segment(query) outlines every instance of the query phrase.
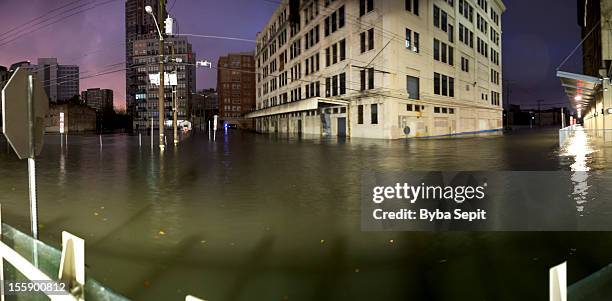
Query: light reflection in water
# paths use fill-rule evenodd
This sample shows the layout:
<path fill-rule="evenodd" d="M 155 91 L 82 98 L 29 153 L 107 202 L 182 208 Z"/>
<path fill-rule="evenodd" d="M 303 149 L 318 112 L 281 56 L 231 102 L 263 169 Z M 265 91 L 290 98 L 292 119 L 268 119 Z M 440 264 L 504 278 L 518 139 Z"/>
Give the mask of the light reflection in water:
<path fill-rule="evenodd" d="M 587 166 L 589 155 L 595 152 L 590 146 L 590 142 L 586 131 L 581 127 L 577 127 L 573 132 L 566 145 L 562 147 L 561 156 L 572 157 L 574 162 L 570 167 L 572 172 L 571 180 L 574 186 L 574 189 L 572 195 L 576 203 L 576 207 L 577 211 L 583 214 L 585 205 L 587 202 L 588 191 L 590 187 L 588 184 L 588 171 L 591 169 Z"/>

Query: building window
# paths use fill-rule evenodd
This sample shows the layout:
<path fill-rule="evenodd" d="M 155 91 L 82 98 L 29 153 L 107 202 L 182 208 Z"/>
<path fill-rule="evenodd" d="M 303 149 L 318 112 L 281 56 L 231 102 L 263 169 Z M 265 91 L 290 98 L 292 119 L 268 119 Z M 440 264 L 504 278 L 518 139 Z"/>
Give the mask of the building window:
<path fill-rule="evenodd" d="M 360 85 L 361 91 L 372 89 L 374 88 L 374 68 L 370 68 L 366 69 L 362 69 L 360 72 Z"/>
<path fill-rule="evenodd" d="M 461 70 L 465 72 L 469 72 L 469 60 L 463 57 L 461 59 Z"/>
<path fill-rule="evenodd" d="M 366 90 L 366 71 L 367 70 L 363 69 L 361 70 L 360 71 L 360 90 L 362 91 Z"/>
<path fill-rule="evenodd" d="M 364 53 L 366 50 L 366 33 L 364 32 L 363 31 L 360 35 L 360 47 L 361 53 Z"/>
<path fill-rule="evenodd" d="M 419 52 L 419 33 L 413 31 L 407 28 L 406 27 L 405 48 L 411 50 L 417 53 Z"/>
<path fill-rule="evenodd" d="M 410 12 L 418 16 L 419 14 L 419 1 L 421 0 L 405 0 L 405 9 Z"/>
<path fill-rule="evenodd" d="M 447 32 L 448 30 L 448 15 L 445 11 L 434 5 L 433 20 L 435 28 L 436 27 L 442 30 L 442 31 Z"/>
<path fill-rule="evenodd" d="M 374 9 L 374 1 L 372 0 L 360 0 L 360 4 L 359 8 L 360 12 L 360 16 L 362 16 L 370 12 Z"/>
<path fill-rule="evenodd" d="M 444 75 L 438 73 L 434 73 L 434 94 L 439 95 L 445 96 L 454 97 L 454 79 L 455 78 Z"/>
<path fill-rule="evenodd" d="M 362 32 L 360 35 L 360 39 L 361 53 L 363 53 L 374 48 L 374 28 L 370 29 L 366 32 Z"/>
<path fill-rule="evenodd" d="M 378 124 L 378 105 L 376 104 L 372 104 L 371 107 L 371 124 Z"/>
<path fill-rule="evenodd" d="M 407 75 L 407 87 L 408 97 L 411 99 L 420 99 L 419 88 L 420 84 L 419 82 L 419 78 Z"/>
<path fill-rule="evenodd" d="M 363 110 L 364 106 L 362 105 L 358 105 L 358 124 L 363 124 L 363 117 L 364 113 Z"/>

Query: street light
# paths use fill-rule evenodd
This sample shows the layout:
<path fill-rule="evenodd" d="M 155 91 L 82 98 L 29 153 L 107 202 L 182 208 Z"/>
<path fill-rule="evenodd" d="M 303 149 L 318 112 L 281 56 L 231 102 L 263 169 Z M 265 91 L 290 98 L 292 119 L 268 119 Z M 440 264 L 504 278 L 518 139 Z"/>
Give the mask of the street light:
<path fill-rule="evenodd" d="M 145 8 L 146 13 L 150 14 L 153 18 L 159 37 L 159 73 L 160 77 L 159 86 L 158 98 L 159 126 L 159 145 L 161 150 L 163 150 L 165 146 L 164 132 L 165 126 L 164 120 L 165 118 L 165 90 L 164 83 L 165 85 L 164 72 L 164 39 L 160 28 L 151 6 L 147 5 Z M 164 3 L 165 1 L 161 0 L 159 9 L 160 19 L 163 19 Z"/>
<path fill-rule="evenodd" d="M 148 6 L 145 6 L 145 12 L 149 14 L 153 17 L 155 25 L 156 25 L 157 30 L 159 37 L 159 38 L 162 42 L 164 40 L 162 34 L 161 36 L 161 31 L 158 24 L 157 20 L 154 14 L 153 15 L 153 10 L 151 6 L 150 5 L 146 5 Z"/>

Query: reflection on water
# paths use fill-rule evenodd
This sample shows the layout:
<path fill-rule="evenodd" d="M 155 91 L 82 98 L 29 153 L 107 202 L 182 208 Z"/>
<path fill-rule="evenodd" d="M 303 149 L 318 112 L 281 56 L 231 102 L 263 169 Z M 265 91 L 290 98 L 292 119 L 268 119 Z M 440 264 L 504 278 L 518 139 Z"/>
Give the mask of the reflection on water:
<path fill-rule="evenodd" d="M 137 136 L 105 135 L 102 151 L 97 136 L 72 136 L 63 153 L 55 136 L 49 139 L 38 162 L 41 238 L 56 246 L 62 230 L 70 231 L 86 239 L 88 273 L 115 290 L 137 300 L 180 300 L 188 293 L 210 300 L 497 300 L 545 299 L 547 294 L 540 283 L 546 283 L 547 269 L 554 263 L 572 258 L 578 260 L 575 277 L 581 277 L 605 263 L 612 262 L 612 235 L 601 233 L 405 233 L 362 232 L 360 224 L 360 186 L 362 173 L 369 171 L 565 170 L 571 170 L 576 160 L 570 155 L 560 155 L 556 130 L 515 134 L 505 137 L 387 141 L 360 139 L 345 140 L 258 135 L 231 130 L 217 132 L 218 138 L 198 133 L 184 140 L 177 148 L 168 147 L 161 157 L 157 146 L 151 148 L 144 136 L 141 147 Z M 8 150 L 0 153 L 0 195 L 5 221 L 28 232 L 27 167 Z M 606 168 L 604 153 L 586 154 L 586 167 L 598 170 Z"/>
<path fill-rule="evenodd" d="M 578 212 L 583 213 L 587 201 L 589 186 L 588 179 L 590 167 L 588 165 L 588 157 L 594 152 L 591 147 L 591 143 L 586 132 L 582 127 L 578 126 L 575 130 L 572 131 L 570 137 L 562 147 L 560 152 L 562 156 L 569 157 L 574 162 L 569 166 L 572 172 L 571 180 L 574 187 L 572 195 L 576 203 L 576 208 Z"/>

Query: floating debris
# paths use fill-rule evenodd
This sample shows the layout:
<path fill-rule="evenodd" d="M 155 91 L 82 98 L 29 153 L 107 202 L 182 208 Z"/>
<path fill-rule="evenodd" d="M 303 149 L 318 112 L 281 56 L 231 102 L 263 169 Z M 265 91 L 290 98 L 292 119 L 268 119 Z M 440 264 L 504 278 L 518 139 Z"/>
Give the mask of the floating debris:
<path fill-rule="evenodd" d="M 163 236 L 164 234 L 165 236 L 166 232 L 162 230 L 159 230 L 158 234 Z"/>
<path fill-rule="evenodd" d="M 94 216 L 98 216 L 100 214 L 98 212 L 94 212 Z"/>
<path fill-rule="evenodd" d="M 324 238 L 323 240 L 322 238 L 320 241 L 321 244 L 324 244 L 325 242 Z"/>
<path fill-rule="evenodd" d="M 394 244 L 394 240 L 392 239 L 390 240 L 389 241 L 390 244 Z"/>

